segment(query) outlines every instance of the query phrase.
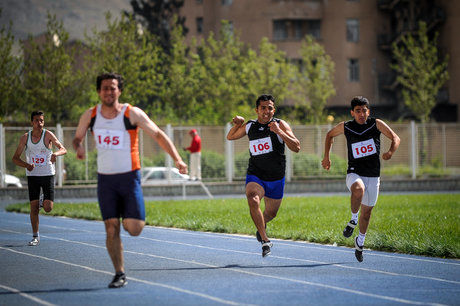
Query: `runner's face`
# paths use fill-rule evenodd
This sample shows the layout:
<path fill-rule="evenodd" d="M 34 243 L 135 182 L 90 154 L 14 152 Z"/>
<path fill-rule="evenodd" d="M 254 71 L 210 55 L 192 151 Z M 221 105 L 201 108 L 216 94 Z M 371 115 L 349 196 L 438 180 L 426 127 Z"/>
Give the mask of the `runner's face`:
<path fill-rule="evenodd" d="M 36 115 L 33 117 L 32 124 L 33 129 L 41 130 L 44 126 L 44 116 L 40 115 Z"/>
<path fill-rule="evenodd" d="M 365 124 L 368 118 L 370 113 L 369 109 L 365 106 L 355 106 L 351 113 L 352 116 L 358 124 Z"/>
<path fill-rule="evenodd" d="M 269 100 L 270 101 L 260 101 L 260 105 L 256 108 L 256 112 L 258 116 L 258 121 L 263 124 L 265 124 L 269 122 L 273 117 L 275 112 L 275 107 L 273 101 Z"/>
<path fill-rule="evenodd" d="M 114 79 L 104 79 L 106 80 L 102 80 L 100 89 L 98 92 L 98 94 L 102 103 L 106 106 L 113 106 L 113 105 L 118 99 L 121 94 L 121 92 L 118 87 L 118 80 Z"/>

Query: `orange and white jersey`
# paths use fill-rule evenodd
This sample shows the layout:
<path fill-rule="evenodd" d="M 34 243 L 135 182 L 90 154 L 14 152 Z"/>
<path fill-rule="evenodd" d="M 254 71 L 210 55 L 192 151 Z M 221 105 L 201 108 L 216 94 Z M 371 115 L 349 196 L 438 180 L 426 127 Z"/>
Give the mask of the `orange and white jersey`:
<path fill-rule="evenodd" d="M 138 127 L 131 125 L 129 120 L 131 104 L 124 104 L 122 110 L 118 116 L 112 119 L 104 118 L 101 113 L 101 105 L 99 104 L 92 109 L 90 128 L 93 134 L 98 152 L 97 163 L 98 173 L 103 174 L 116 174 L 129 172 L 140 169 L 140 165 L 138 145 Z"/>

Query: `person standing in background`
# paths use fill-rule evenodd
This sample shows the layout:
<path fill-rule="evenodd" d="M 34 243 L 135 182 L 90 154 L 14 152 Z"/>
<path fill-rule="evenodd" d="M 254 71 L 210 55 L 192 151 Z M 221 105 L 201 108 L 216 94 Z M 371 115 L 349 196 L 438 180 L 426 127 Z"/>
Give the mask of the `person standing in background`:
<path fill-rule="evenodd" d="M 191 136 L 192 140 L 192 141 L 189 147 L 185 148 L 185 150 L 187 150 L 191 152 L 190 157 L 190 179 L 193 180 L 201 180 L 201 139 L 199 135 L 198 134 L 196 129 L 193 129 L 189 131 L 189 135 Z"/>

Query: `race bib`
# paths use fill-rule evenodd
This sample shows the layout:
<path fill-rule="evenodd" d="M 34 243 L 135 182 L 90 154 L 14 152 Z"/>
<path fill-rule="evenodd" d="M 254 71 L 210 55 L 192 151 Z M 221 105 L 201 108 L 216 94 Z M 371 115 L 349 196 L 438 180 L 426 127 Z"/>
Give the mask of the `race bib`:
<path fill-rule="evenodd" d="M 94 130 L 94 135 L 97 148 L 104 149 L 115 149 L 113 150 L 123 149 L 123 142 L 124 132 L 122 131 L 116 130 L 96 129 L 98 130 Z"/>
<path fill-rule="evenodd" d="M 377 153 L 376 147 L 375 144 L 374 139 L 370 139 L 365 141 L 354 143 L 351 146 L 353 154 L 353 157 L 356 159 L 371 155 Z"/>
<path fill-rule="evenodd" d="M 40 167 L 45 165 L 47 161 L 47 155 L 43 154 L 37 154 L 33 156 L 32 155 L 31 160 L 32 162 L 35 166 Z"/>
<path fill-rule="evenodd" d="M 254 156 L 268 153 L 273 151 L 273 149 L 272 142 L 270 137 L 266 137 L 266 138 L 257 139 L 255 140 L 251 140 L 249 143 L 249 147 L 251 155 Z"/>

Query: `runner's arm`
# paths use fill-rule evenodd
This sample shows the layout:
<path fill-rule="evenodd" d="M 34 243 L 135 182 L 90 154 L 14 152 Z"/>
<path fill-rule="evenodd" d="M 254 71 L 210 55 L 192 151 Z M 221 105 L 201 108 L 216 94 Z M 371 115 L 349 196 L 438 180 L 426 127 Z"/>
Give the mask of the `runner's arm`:
<path fill-rule="evenodd" d="M 385 136 L 391 140 L 391 144 L 389 149 L 387 152 L 383 153 L 382 158 L 385 160 L 389 160 L 400 145 L 400 139 L 399 137 L 386 123 L 379 119 L 376 119 L 377 127 Z"/>
<path fill-rule="evenodd" d="M 12 158 L 13 163 L 18 166 L 25 168 L 31 172 L 34 168 L 34 164 L 30 164 L 26 162 L 21 159 L 21 155 L 23 152 L 26 146 L 28 135 L 28 133 L 25 133 L 25 134 L 21 136 L 18 146 Z"/>
<path fill-rule="evenodd" d="M 327 133 L 325 141 L 325 146 L 324 157 L 321 163 L 323 168 L 327 170 L 329 170 L 331 165 L 330 156 L 329 156 L 332 145 L 334 141 L 334 137 L 344 133 L 344 122 L 340 122 Z"/>
<path fill-rule="evenodd" d="M 235 116 L 232 120 L 233 126 L 229 131 L 227 135 L 227 139 L 230 140 L 236 140 L 241 138 L 245 136 L 246 134 L 246 124 L 248 123 L 244 123 L 244 118 L 240 116 Z"/>
<path fill-rule="evenodd" d="M 78 159 L 84 159 L 85 157 L 85 152 L 84 148 L 82 144 L 91 121 L 91 115 L 92 109 L 88 109 L 80 118 L 74 138 L 72 143 Z"/>
<path fill-rule="evenodd" d="M 142 129 L 159 144 L 161 148 L 173 158 L 175 165 L 179 170 L 179 172 L 183 174 L 187 173 L 187 165 L 183 161 L 174 145 L 169 137 L 150 119 L 144 111 L 137 107 L 133 107 L 130 112 L 130 120 L 132 124 L 137 126 Z"/>
<path fill-rule="evenodd" d="M 47 135 L 45 135 L 45 137 L 47 136 L 49 137 L 49 141 L 58 149 L 57 151 L 52 153 L 51 157 L 51 161 L 53 164 L 56 160 L 57 155 L 58 156 L 65 155 L 67 152 L 66 148 L 63 146 L 57 138 L 51 131 L 47 130 Z"/>
<path fill-rule="evenodd" d="M 272 131 L 281 137 L 291 151 L 296 152 L 296 153 L 300 151 L 300 142 L 296 137 L 293 132 L 289 124 L 283 120 L 280 120 L 279 125 L 277 122 L 273 121 L 269 124 L 270 130 Z"/>

